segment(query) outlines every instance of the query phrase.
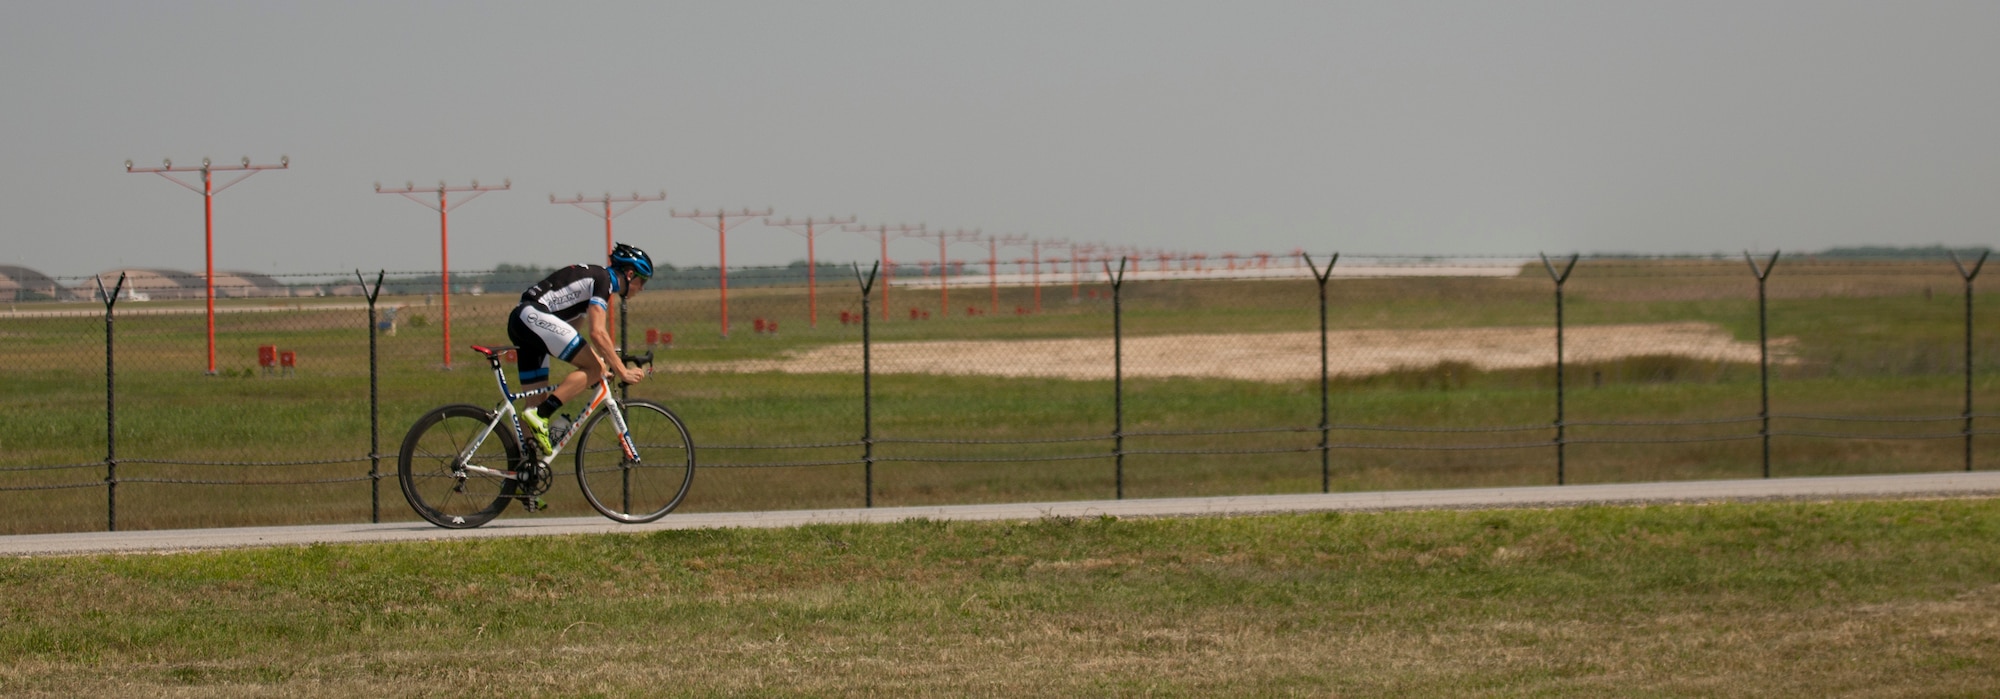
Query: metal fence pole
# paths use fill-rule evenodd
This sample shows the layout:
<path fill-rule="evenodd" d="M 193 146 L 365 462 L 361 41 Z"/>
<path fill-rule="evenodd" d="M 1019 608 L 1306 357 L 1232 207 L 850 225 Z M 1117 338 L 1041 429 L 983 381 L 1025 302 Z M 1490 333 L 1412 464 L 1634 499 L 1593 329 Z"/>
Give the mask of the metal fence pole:
<path fill-rule="evenodd" d="M 1320 405 L 1321 411 L 1319 427 L 1321 435 L 1318 447 L 1321 455 L 1322 477 L 1322 493 L 1330 493 L 1330 423 L 1327 301 L 1326 291 L 1328 279 L 1340 255 L 1335 252 L 1323 272 L 1312 260 L 1310 255 L 1302 252 L 1302 257 L 1315 276 L 1318 288 L 1320 356 Z"/>
<path fill-rule="evenodd" d="M 378 279 L 371 291 L 358 269 L 356 269 L 357 280 L 367 295 L 369 343 L 369 379 L 370 446 L 371 522 L 379 523 L 381 519 L 380 499 L 379 495 L 381 478 L 379 440 L 379 382 L 377 304 L 385 270 L 378 271 Z"/>
<path fill-rule="evenodd" d="M 628 298 L 620 295 L 618 317 L 620 328 L 617 353 L 622 354 L 630 353 L 630 345 L 628 340 L 629 320 L 629 314 L 627 310 Z M 621 381 L 619 400 L 623 403 L 629 401 L 629 385 Z M 622 357 L 614 357 L 613 359 L 623 363 Z M 629 478 L 629 469 L 625 471 L 627 480 Z"/>
<path fill-rule="evenodd" d="M 1558 485 L 1566 484 L 1566 446 L 1564 329 L 1564 284 L 1576 265 L 1579 255 L 1573 253 L 1563 270 L 1559 274 L 1544 253 L 1541 258 L 1555 285 L 1556 377 L 1556 392 L 1555 439 Z"/>
<path fill-rule="evenodd" d="M 107 492 L 107 531 L 116 531 L 116 506 L 117 464 L 116 453 L 114 320 L 113 308 L 126 280 L 126 274 L 122 273 L 112 292 L 106 294 L 100 277 L 95 278 L 101 297 L 105 304 L 106 413 L 107 451 L 105 459 Z"/>
<path fill-rule="evenodd" d="M 1114 328 L 1114 427 L 1115 493 L 1116 499 L 1123 500 L 1125 487 L 1124 469 L 1125 461 L 1123 423 L 1122 352 L 1122 282 L 1128 258 L 1121 256 L 1119 268 L 1114 273 L 1107 261 L 1103 263 L 1112 285 Z"/>
<path fill-rule="evenodd" d="M 872 366 L 869 305 L 869 296 L 882 265 L 878 260 L 864 278 L 855 264 L 854 269 L 860 288 L 863 361 L 863 397 L 864 420 L 862 437 L 864 472 L 864 507 L 873 508 L 873 473 L 875 461 L 872 428 Z"/>
<path fill-rule="evenodd" d="M 1762 444 L 1762 478 L 1771 478 L 1771 443 L 1770 418 L 1768 340 L 1766 281 L 1779 256 L 1779 251 L 1774 251 L 1768 262 L 1761 267 L 1745 250 L 1745 258 L 1757 279 L 1760 344 L 1760 433 Z"/>
<path fill-rule="evenodd" d="M 1974 464 L 1974 437 L 1973 432 L 1974 380 L 1973 349 L 1974 317 L 1973 311 L 1974 297 L 1974 281 L 1991 251 L 1983 251 L 1969 272 L 1953 252 L 1946 251 L 1964 280 L 1965 329 L 1964 334 L 1964 366 L 1965 372 L 1963 422 L 1965 471 L 1972 472 Z"/>

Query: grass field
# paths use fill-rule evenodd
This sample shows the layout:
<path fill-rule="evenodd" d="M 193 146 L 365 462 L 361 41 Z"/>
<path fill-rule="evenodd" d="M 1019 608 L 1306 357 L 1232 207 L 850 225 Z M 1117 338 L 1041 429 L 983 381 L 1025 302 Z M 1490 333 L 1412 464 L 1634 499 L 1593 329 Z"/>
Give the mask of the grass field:
<path fill-rule="evenodd" d="M 1112 457 L 1118 398 L 1111 381 L 882 374 L 873 377 L 874 502 L 885 505 L 1110 497 L 1122 479 L 1128 497 L 1296 492 L 1380 489 L 1554 483 L 1555 372 L 1545 368 L 1485 372 L 1447 363 L 1335 381 L 1327 399 L 1333 449 L 1322 472 L 1318 381 L 1278 384 L 1217 379 L 1127 379 L 1124 384 L 1125 470 Z M 231 304 L 298 305 L 287 312 L 219 316 L 220 376 L 207 378 L 200 315 L 133 315 L 116 321 L 120 528 L 152 528 L 352 521 L 370 518 L 366 313 L 310 308 L 354 299 L 229 300 Z M 1770 280 L 1769 332 L 1789 361 L 1776 367 L 1770 390 L 1774 414 L 1883 417 L 1878 421 L 1775 420 L 1771 473 L 1780 476 L 1963 469 L 1964 300 L 1951 265 L 1834 265 L 1786 262 Z M 675 346 L 661 351 L 666 372 L 633 391 L 668 404 L 690 421 L 705 465 L 684 508 L 709 511 L 859 505 L 863 500 L 861 372 L 813 375 L 676 373 L 677 365 L 776 357 L 788 351 L 859 341 L 860 328 L 837 323 L 839 310 L 860 311 L 854 289 L 828 281 L 821 291 L 819 328 L 807 328 L 803 288 L 732 289 L 733 337 L 719 337 L 714 290 L 651 291 L 632 305 L 634 336 L 650 326 L 675 333 Z M 1568 423 L 1564 479 L 1589 482 L 1757 476 L 1763 471 L 1756 422 L 1691 425 L 1606 424 L 1755 417 L 1760 389 L 1756 365 L 1644 356 L 1568 367 L 1564 408 Z M 0 533 L 102 529 L 106 521 L 103 322 L 87 318 L 8 319 L 0 377 L 20 399 L 0 402 L 0 488 L 74 487 L 0 492 Z M 1744 343 L 1759 337 L 1755 283 L 1741 263 L 1584 261 L 1565 288 L 1565 314 L 1572 326 L 1692 321 L 1713 324 Z M 1348 279 L 1329 284 L 1328 325 L 1335 330 L 1547 327 L 1554 322 L 1553 285 L 1537 267 L 1514 279 Z M 1131 337 L 1317 331 L 1316 286 L 1300 280 L 1131 282 L 1123 289 L 1123 333 Z M 380 453 L 393 454 L 407 424 L 437 404 L 493 401 L 492 376 L 469 351 L 456 354 L 455 371 L 442 371 L 440 308 L 413 297 L 383 300 L 401 308 L 398 334 L 382 338 Z M 871 329 L 880 342 L 1111 337 L 1109 290 L 1101 283 L 1073 303 L 1067 286 L 1048 287 L 1042 314 L 1014 315 L 1007 309 L 1032 306 L 1030 289 L 1004 289 L 997 315 L 943 317 L 934 292 L 896 289 L 891 317 Z M 499 343 L 510 294 L 454 298 L 453 344 Z M 1975 333 L 1975 404 L 1983 410 L 2000 402 L 2000 333 Z M 264 377 L 251 362 L 262 343 L 299 351 L 302 368 L 294 378 Z M 407 519 L 388 458 L 382 508 L 385 519 Z M 572 486 L 557 485 L 554 513 L 587 514 Z M 1976 296 L 1977 327 L 1994 327 L 2000 294 Z M 784 333 L 757 336 L 746 329 L 756 317 L 782 320 Z M 1975 464 L 1993 463 L 1994 437 L 1974 441 Z M 161 309 L 200 302 L 126 303 L 119 308 Z M 953 294 L 954 304 L 984 304 L 983 291 Z M 1716 438 L 1732 441 L 1630 444 L 1623 441 Z M 233 464 L 320 460 L 342 463 L 276 466 Z M 910 307 L 939 314 L 932 321 L 908 321 Z M 1499 432 L 1406 432 L 1410 429 L 1507 429 Z"/>
<path fill-rule="evenodd" d="M 989 523 L 941 522 L 288 548 L 166 554 L 0 559 L 0 688 L 10 696 L 198 695 L 227 696 L 1041 695 L 1502 696 L 1992 696 L 2000 687 L 2000 499 L 1958 499 L 1152 519 L 1061 519 Z"/>

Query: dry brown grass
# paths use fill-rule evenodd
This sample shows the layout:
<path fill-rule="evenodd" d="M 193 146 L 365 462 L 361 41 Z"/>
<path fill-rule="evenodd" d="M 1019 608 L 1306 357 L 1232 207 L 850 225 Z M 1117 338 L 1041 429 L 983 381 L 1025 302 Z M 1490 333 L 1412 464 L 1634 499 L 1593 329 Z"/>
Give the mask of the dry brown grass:
<path fill-rule="evenodd" d="M 1328 332 L 1329 373 L 1336 377 L 1365 376 L 1457 362 L 1486 372 L 1554 365 L 1555 331 L 1551 326 L 1435 330 L 1357 330 Z M 1299 382 L 1320 376 L 1318 332 L 1129 336 L 1123 343 L 1124 374 L 1133 378 L 1219 378 L 1268 382 Z M 1023 340 L 886 342 L 871 347 L 872 369 L 879 373 L 1000 376 L 1092 380 L 1112 379 L 1114 346 L 1108 338 Z M 1755 363 L 1760 359 L 1757 344 L 1735 340 L 1727 331 L 1713 324 L 1687 322 L 1574 327 L 1565 332 L 1567 362 L 1609 362 L 1638 356 L 1676 356 L 1711 362 Z M 677 364 L 674 372 L 717 372 L 854 373 L 862 363 L 862 346 L 852 343 L 796 350 L 774 359 Z M 1792 361 L 1784 352 L 1790 340 L 1777 340 L 1777 363 Z"/>

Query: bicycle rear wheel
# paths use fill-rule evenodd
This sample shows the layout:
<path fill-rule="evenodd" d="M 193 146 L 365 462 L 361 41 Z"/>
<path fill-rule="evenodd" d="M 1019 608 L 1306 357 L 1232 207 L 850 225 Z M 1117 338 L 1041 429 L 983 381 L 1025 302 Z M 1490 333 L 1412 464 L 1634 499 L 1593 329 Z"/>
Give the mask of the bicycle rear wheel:
<path fill-rule="evenodd" d="M 690 488 L 695 467 L 694 445 L 683 423 L 667 408 L 651 401 L 634 400 L 621 406 L 639 460 L 627 457 L 609 410 L 596 413 L 582 427 L 576 444 L 578 485 L 590 505 L 604 516 L 622 523 L 649 523 L 666 515 L 681 503 Z"/>
<path fill-rule="evenodd" d="M 406 498 L 418 515 L 438 526 L 448 528 L 470 528 L 480 526 L 497 516 L 517 494 L 519 481 L 459 468 L 459 457 L 493 420 L 493 414 L 479 406 L 459 404 L 440 407 L 418 419 L 406 436 L 399 455 L 399 480 Z M 512 430 L 502 425 L 485 438 L 466 463 L 501 471 L 517 471 L 522 457 Z"/>

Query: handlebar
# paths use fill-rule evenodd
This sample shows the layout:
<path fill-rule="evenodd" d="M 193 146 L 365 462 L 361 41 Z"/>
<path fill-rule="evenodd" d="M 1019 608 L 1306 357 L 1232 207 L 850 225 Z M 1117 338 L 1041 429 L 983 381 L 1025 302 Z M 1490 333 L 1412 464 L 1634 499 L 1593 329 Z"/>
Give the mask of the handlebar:
<path fill-rule="evenodd" d="M 650 350 L 643 355 L 620 354 L 621 361 L 642 368 L 650 364 L 654 361 L 654 352 Z"/>
<path fill-rule="evenodd" d="M 644 369 L 654 361 L 654 353 L 650 350 L 643 355 L 633 355 L 620 352 L 619 358 L 621 362 L 635 366 L 633 367 Z M 629 386 L 629 383 L 621 380 L 617 382 L 620 386 Z M 653 372 L 649 369 L 645 369 L 648 376 Z"/>

